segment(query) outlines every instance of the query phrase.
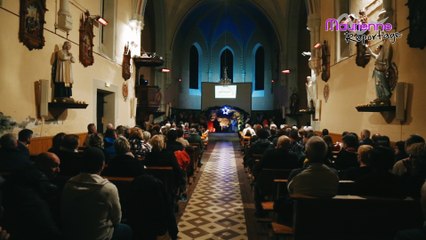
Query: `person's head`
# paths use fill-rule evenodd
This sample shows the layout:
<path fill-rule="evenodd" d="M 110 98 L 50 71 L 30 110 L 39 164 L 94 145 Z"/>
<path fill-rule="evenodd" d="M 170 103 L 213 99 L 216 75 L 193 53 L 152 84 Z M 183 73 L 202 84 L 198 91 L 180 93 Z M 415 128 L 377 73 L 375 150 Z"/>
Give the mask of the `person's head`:
<path fill-rule="evenodd" d="M 112 123 L 108 123 L 106 126 L 106 130 L 111 129 L 115 129 L 113 124 Z"/>
<path fill-rule="evenodd" d="M 111 138 L 115 139 L 117 138 L 117 134 L 115 129 L 107 129 L 105 132 L 104 137 L 107 138 Z"/>
<path fill-rule="evenodd" d="M 46 152 L 39 154 L 35 160 L 35 166 L 41 171 L 50 179 L 54 178 L 60 171 L 60 161 L 59 157 L 55 154 L 50 152 Z"/>
<path fill-rule="evenodd" d="M 61 147 L 67 150 L 72 151 L 73 151 L 77 150 L 79 143 L 79 138 L 77 135 L 73 134 L 66 134 L 63 139 L 62 142 Z"/>
<path fill-rule="evenodd" d="M 328 148 L 326 143 L 325 142 L 322 138 L 317 136 L 312 136 L 307 142 L 305 147 L 306 149 L 306 155 L 310 163 L 323 163 L 327 155 Z"/>
<path fill-rule="evenodd" d="M 69 41 L 65 41 L 63 44 L 62 49 L 65 50 L 70 50 L 71 48 L 71 43 Z"/>
<path fill-rule="evenodd" d="M 362 140 L 369 139 L 371 134 L 369 130 L 367 129 L 363 129 L 361 132 L 361 138 Z"/>
<path fill-rule="evenodd" d="M 126 135 L 127 127 L 123 126 L 124 125 L 119 125 L 118 127 L 117 125 L 116 132 L 118 136 L 124 136 Z"/>
<path fill-rule="evenodd" d="M 172 142 L 176 141 L 176 140 L 178 137 L 177 131 L 173 129 L 170 129 L 167 133 L 167 142 Z"/>
<path fill-rule="evenodd" d="M 130 152 L 130 144 L 126 138 L 122 137 L 118 137 L 114 143 L 114 147 L 118 155 L 122 155 L 127 153 Z"/>
<path fill-rule="evenodd" d="M 149 141 L 151 137 L 151 133 L 148 131 L 143 131 L 143 138 L 144 142 L 148 142 Z"/>
<path fill-rule="evenodd" d="M 0 139 L 0 145 L 2 149 L 8 150 L 17 149 L 17 140 L 14 134 L 8 133 L 9 134 L 4 134 Z"/>
<path fill-rule="evenodd" d="M 322 132 L 322 136 L 328 136 L 329 134 L 329 130 L 327 129 L 323 129 Z"/>
<path fill-rule="evenodd" d="M 370 158 L 370 165 L 375 171 L 380 172 L 386 172 L 390 170 L 393 166 L 395 157 L 392 148 L 381 146 L 377 146 L 371 151 Z"/>
<path fill-rule="evenodd" d="M 88 146 L 93 147 L 97 147 L 101 149 L 103 149 L 104 145 L 103 138 L 98 134 L 92 134 L 89 136 L 88 145 Z"/>
<path fill-rule="evenodd" d="M 195 128 L 191 128 L 190 130 L 190 134 L 198 134 L 197 129 Z"/>
<path fill-rule="evenodd" d="M 138 127 L 135 127 L 130 130 L 130 139 L 138 139 L 142 140 L 143 138 L 143 133 L 142 129 Z"/>
<path fill-rule="evenodd" d="M 87 130 L 89 135 L 90 134 L 97 133 L 96 125 L 94 123 L 90 123 L 87 125 Z"/>
<path fill-rule="evenodd" d="M 373 147 L 369 145 L 362 145 L 358 147 L 357 154 L 358 152 L 357 158 L 360 165 L 364 165 L 369 166 L 370 164 L 370 158 L 371 152 L 373 149 Z"/>
<path fill-rule="evenodd" d="M 183 137 L 184 133 L 183 129 L 182 128 L 178 128 L 176 129 L 177 137 L 178 138 L 179 138 Z"/>
<path fill-rule="evenodd" d="M 165 144 L 164 137 L 165 136 L 158 134 L 152 137 L 149 142 L 150 143 L 152 147 L 152 151 L 161 151 L 165 149 Z"/>
<path fill-rule="evenodd" d="M 257 131 L 257 135 L 259 139 L 267 139 L 269 136 L 269 132 L 266 130 L 268 129 L 262 128 Z"/>
<path fill-rule="evenodd" d="M 32 134 L 33 136 L 33 131 L 29 129 L 21 129 L 23 130 L 19 131 L 18 136 L 18 140 L 21 142 L 28 144 L 31 142 Z"/>
<path fill-rule="evenodd" d="M 297 129 L 291 129 L 290 134 L 289 132 L 289 137 L 294 141 L 298 141 L 299 139 L 299 133 Z"/>
<path fill-rule="evenodd" d="M 405 150 L 409 155 L 410 153 L 410 149 L 411 145 L 415 144 L 416 143 L 423 143 L 425 142 L 424 138 L 419 135 L 414 134 L 412 135 L 411 135 L 406 139 L 405 144 Z"/>
<path fill-rule="evenodd" d="M 80 172 L 84 173 L 95 174 L 100 174 L 102 171 L 104 167 L 105 163 L 105 157 L 103 152 L 100 148 L 89 147 L 84 151 L 83 156 L 81 163 L 81 165 Z"/>
<path fill-rule="evenodd" d="M 376 142 L 376 146 L 391 147 L 390 142 L 390 140 L 388 136 L 383 135 L 379 137 Z"/>
<path fill-rule="evenodd" d="M 356 136 L 350 133 L 348 133 L 342 138 L 343 146 L 344 149 L 349 148 L 357 148 L 359 143 L 358 144 L 358 140 Z"/>
<path fill-rule="evenodd" d="M 426 144 L 424 143 L 415 143 L 411 145 L 411 157 L 413 165 L 412 174 L 419 177 L 426 179 Z"/>
<path fill-rule="evenodd" d="M 395 144 L 394 148 L 395 152 L 395 154 L 406 154 L 405 147 L 405 141 L 397 141 Z"/>
<path fill-rule="evenodd" d="M 291 139 L 288 137 L 284 135 L 280 136 L 277 140 L 277 144 L 276 148 L 282 149 L 289 150 L 291 145 Z"/>
<path fill-rule="evenodd" d="M 313 132 L 306 132 L 303 136 L 303 143 L 306 144 L 306 143 L 311 137 L 315 136 L 315 133 Z"/>
<path fill-rule="evenodd" d="M 59 132 L 61 133 L 57 133 L 52 139 L 52 148 L 54 149 L 58 149 L 62 146 L 62 142 L 64 138 L 65 135 L 67 135 L 63 132 Z"/>

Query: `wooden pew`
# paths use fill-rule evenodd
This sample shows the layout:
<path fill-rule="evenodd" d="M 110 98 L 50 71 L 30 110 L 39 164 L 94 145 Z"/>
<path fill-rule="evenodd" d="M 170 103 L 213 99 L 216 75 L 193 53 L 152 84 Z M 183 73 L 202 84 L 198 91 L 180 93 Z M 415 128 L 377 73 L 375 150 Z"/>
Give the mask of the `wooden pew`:
<path fill-rule="evenodd" d="M 294 198 L 294 213 L 293 218 L 294 220 L 292 228 L 280 228 L 286 230 L 283 234 L 292 234 L 294 240 L 307 240 L 316 239 L 339 240 L 378 240 L 393 239 L 397 231 L 412 228 L 420 228 L 423 222 L 420 205 L 417 201 L 409 200 L 375 198 L 368 199 L 352 196 L 337 196 L 332 199 L 306 198 Z M 276 231 L 279 224 L 275 223 Z"/>
<path fill-rule="evenodd" d="M 107 179 L 111 182 L 117 187 L 119 195 L 123 218 L 124 220 L 127 216 L 127 205 L 130 188 L 131 184 L 134 179 L 134 177 L 120 177 L 106 176 L 102 176 Z"/>

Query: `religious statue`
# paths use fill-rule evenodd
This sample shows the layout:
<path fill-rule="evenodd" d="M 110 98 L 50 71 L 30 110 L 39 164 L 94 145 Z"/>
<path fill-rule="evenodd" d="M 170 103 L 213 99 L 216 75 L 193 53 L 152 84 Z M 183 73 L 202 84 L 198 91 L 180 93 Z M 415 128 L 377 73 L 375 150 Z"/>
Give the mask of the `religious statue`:
<path fill-rule="evenodd" d="M 293 93 L 290 97 L 290 113 L 293 114 L 297 113 L 299 109 L 299 101 L 298 96 L 294 91 Z"/>
<path fill-rule="evenodd" d="M 73 85 L 72 65 L 75 61 L 74 57 L 70 51 L 71 47 L 71 44 L 68 40 L 63 43 L 62 49 L 53 53 L 51 58 L 52 70 L 52 80 L 54 88 L 54 98 L 70 98 L 72 95 L 72 83 Z"/>
<path fill-rule="evenodd" d="M 315 108 L 314 103 L 316 100 L 317 99 L 316 94 L 316 83 L 315 78 L 310 77 L 312 76 L 307 76 L 306 88 L 307 94 L 307 101 L 308 105 L 307 107 L 308 109 L 312 109 Z"/>
<path fill-rule="evenodd" d="M 371 55 L 376 59 L 375 66 L 373 73 L 373 77 L 375 82 L 376 92 L 377 98 L 370 103 L 376 105 L 390 105 L 390 99 L 394 88 L 396 84 L 396 66 L 392 62 L 392 48 L 388 41 L 387 41 L 380 45 L 374 51 L 369 48 Z"/>
<path fill-rule="evenodd" d="M 357 55 L 356 56 L 356 62 L 357 66 L 363 67 L 363 68 L 369 63 L 371 56 L 369 52 L 367 50 L 368 42 L 367 39 L 365 43 L 361 41 L 356 43 L 356 50 Z M 366 24 L 368 24 L 366 11 L 365 9 L 361 9 L 360 11 L 359 9 L 359 16 L 356 20 L 357 23 Z M 365 32 L 361 34 L 367 36 L 369 33 L 368 29 L 366 32 Z"/>

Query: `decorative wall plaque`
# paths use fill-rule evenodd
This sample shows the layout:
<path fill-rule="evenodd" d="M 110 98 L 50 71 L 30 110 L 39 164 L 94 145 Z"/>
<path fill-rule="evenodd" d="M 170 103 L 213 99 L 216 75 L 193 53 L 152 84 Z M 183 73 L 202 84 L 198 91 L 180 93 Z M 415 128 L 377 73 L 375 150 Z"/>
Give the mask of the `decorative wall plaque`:
<path fill-rule="evenodd" d="M 23 43 L 29 50 L 38 49 L 42 49 L 44 45 L 45 40 L 43 34 L 45 19 L 44 17 L 46 10 L 47 12 L 45 0 L 20 0 L 20 13 L 19 36 L 19 41 Z"/>
<path fill-rule="evenodd" d="M 93 29 L 93 21 L 90 17 L 90 13 L 88 11 L 83 14 L 82 15 L 80 19 L 80 26 L 79 33 L 80 31 L 79 48 L 79 60 L 85 68 L 86 67 L 92 65 L 93 65 L 94 61 L 93 52 L 93 36 L 94 38 Z"/>

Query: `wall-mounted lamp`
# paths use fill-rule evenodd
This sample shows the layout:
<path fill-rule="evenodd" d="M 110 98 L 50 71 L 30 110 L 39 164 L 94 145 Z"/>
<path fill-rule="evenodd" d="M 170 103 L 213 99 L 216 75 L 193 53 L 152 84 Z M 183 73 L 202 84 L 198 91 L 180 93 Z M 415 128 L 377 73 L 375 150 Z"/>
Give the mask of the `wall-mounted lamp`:
<path fill-rule="evenodd" d="M 169 73 L 171 70 L 167 68 L 161 68 L 161 72 L 165 73 Z"/>
<path fill-rule="evenodd" d="M 291 72 L 291 70 L 289 69 L 285 69 L 281 71 L 281 73 L 286 74 L 290 74 Z"/>
<path fill-rule="evenodd" d="M 316 43 L 314 46 L 315 49 L 317 49 L 321 48 L 322 44 L 321 46 L 321 43 Z"/>
<path fill-rule="evenodd" d="M 178 78 L 178 82 L 181 83 L 182 82 L 182 78 Z"/>
<path fill-rule="evenodd" d="M 95 26 L 99 27 L 99 23 L 100 24 L 103 26 L 104 26 L 108 25 L 108 21 L 104 18 L 99 15 L 91 15 L 90 17 L 93 21 Z"/>

